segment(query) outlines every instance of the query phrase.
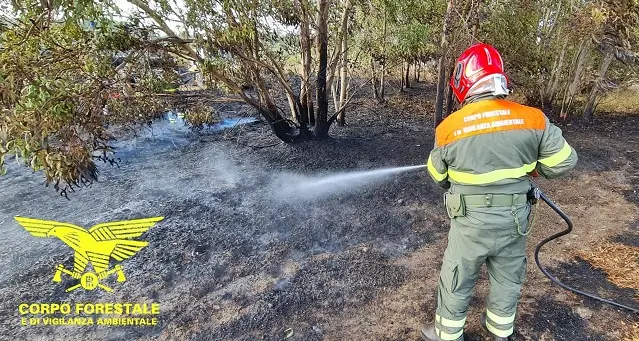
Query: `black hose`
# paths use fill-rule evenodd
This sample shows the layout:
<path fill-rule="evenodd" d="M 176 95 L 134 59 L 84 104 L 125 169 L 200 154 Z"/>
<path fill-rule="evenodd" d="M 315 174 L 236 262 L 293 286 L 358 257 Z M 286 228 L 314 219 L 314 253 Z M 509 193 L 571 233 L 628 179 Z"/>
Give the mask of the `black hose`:
<path fill-rule="evenodd" d="M 551 241 L 565 235 L 569 234 L 573 230 L 573 225 L 569 217 L 560 209 L 546 196 L 539 190 L 539 197 L 553 209 L 567 224 L 568 228 L 545 239 L 538 244 L 535 250 L 535 261 L 540 270 L 554 283 L 569 291 L 612 305 L 621 308 L 632 311 L 634 313 L 639 313 L 639 309 L 630 307 L 608 300 L 602 298 L 579 290 L 566 285 L 550 274 L 548 272 L 540 263 L 539 258 L 539 253 L 542 246 Z"/>

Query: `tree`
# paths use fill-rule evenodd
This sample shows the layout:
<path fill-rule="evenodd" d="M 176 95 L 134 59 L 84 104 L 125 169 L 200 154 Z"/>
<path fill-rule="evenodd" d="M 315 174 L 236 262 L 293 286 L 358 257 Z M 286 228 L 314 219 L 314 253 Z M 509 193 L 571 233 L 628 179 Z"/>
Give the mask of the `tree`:
<path fill-rule="evenodd" d="M 348 55 L 348 21 L 349 15 L 352 5 L 352 0 L 343 0 L 344 7 L 342 17 L 341 29 L 339 37 L 341 41 L 341 47 L 340 51 L 341 59 L 339 79 L 339 85 L 340 91 L 339 100 L 335 106 L 336 112 L 339 112 L 337 119 L 338 125 L 342 126 L 345 125 L 345 107 L 347 103 L 347 90 L 348 66 L 349 62 Z M 335 99 L 338 96 L 334 95 Z"/>
<path fill-rule="evenodd" d="M 639 35 L 636 30 L 631 29 L 639 23 L 639 5 L 634 1 L 624 0 L 622 1 L 604 1 L 597 10 L 596 14 L 600 16 L 601 30 L 594 35 L 593 39 L 598 49 L 603 55 L 599 70 L 599 74 L 596 78 L 593 85 L 582 115 L 582 119 L 586 121 L 591 121 L 594 115 L 597 99 L 604 89 L 604 85 L 609 67 L 615 59 L 625 63 L 634 63 L 636 56 L 632 48 L 636 46 Z"/>
<path fill-rule="evenodd" d="M 300 90 L 301 104 L 300 122 L 302 126 L 308 125 L 315 126 L 315 118 L 312 92 L 311 75 L 311 66 L 312 62 L 311 55 L 311 46 L 308 44 L 311 42 L 310 33 L 310 21 L 309 4 L 307 0 L 297 0 L 296 5 L 300 18 L 300 34 L 299 38 L 300 44 L 300 49 L 302 68 L 302 73 L 301 77 L 302 81 Z"/>
<path fill-rule="evenodd" d="M 164 21 L 163 14 L 178 17 L 182 23 L 195 37 L 193 47 L 183 45 L 184 53 L 205 66 L 204 71 L 210 76 L 210 80 L 226 88 L 257 109 L 271 125 L 276 135 L 285 142 L 297 142 L 312 137 L 325 138 L 328 134 L 328 129 L 336 117 L 328 117 L 328 90 L 333 80 L 333 76 L 339 53 L 334 53 L 329 61 L 328 47 L 332 37 L 339 37 L 328 29 L 334 0 L 318 1 L 315 22 L 317 33 L 315 44 L 311 44 L 307 28 L 310 22 L 311 4 L 306 0 L 292 2 L 243 0 L 223 1 L 188 1 L 183 16 L 180 9 L 166 1 L 160 1 L 156 9 L 139 0 L 129 0 L 157 23 L 167 36 L 176 36 Z M 306 99 L 306 109 L 302 104 L 300 92 L 296 90 L 288 75 L 294 72 L 293 68 L 286 64 L 288 53 L 274 47 L 274 43 L 282 38 L 276 27 L 301 27 L 300 34 L 301 53 L 307 53 L 310 46 L 315 45 L 317 74 L 315 91 L 316 95 L 315 123 L 311 132 L 304 124 L 306 120 L 300 120 L 300 112 L 309 113 L 312 102 Z M 279 109 L 269 91 L 269 86 L 276 86 L 286 97 L 289 103 L 288 113 Z M 310 58 L 306 55 L 302 59 L 303 79 L 308 70 Z M 255 89 L 256 95 L 245 91 L 239 84 L 251 84 Z M 350 4 L 346 2 L 346 15 Z M 293 125 L 294 120 L 302 125 Z M 308 93 L 308 83 L 304 90 Z"/>
<path fill-rule="evenodd" d="M 316 129 L 317 135 L 323 137 L 328 135 L 327 115 L 328 111 L 327 74 L 327 63 L 328 53 L 327 49 L 328 45 L 328 0 L 318 0 L 317 28 L 318 26 L 317 45 L 318 56 L 319 62 L 319 66 L 317 78 L 317 99 L 318 103 Z"/>
<path fill-rule="evenodd" d="M 443 23 L 443 27 L 441 37 L 441 48 L 438 66 L 438 74 L 437 93 L 435 102 L 434 119 L 434 124 L 436 128 L 443 119 L 443 100 L 446 88 L 446 82 L 447 56 L 449 41 L 451 23 L 455 4 L 455 0 L 448 0 L 446 12 Z"/>
<path fill-rule="evenodd" d="M 44 171 L 47 184 L 52 184 L 62 195 L 95 181 L 98 173 L 95 160 L 115 163 L 109 141 L 116 137 L 111 127 L 116 126 L 135 128 L 159 116 L 169 104 L 165 98 L 158 95 L 174 85 L 177 77 L 169 71 L 175 60 L 164 51 L 170 40 L 156 37 L 150 31 L 111 20 L 107 14 L 113 8 L 100 6 L 90 1 L 77 1 L 77 6 L 66 8 L 51 2 L 25 1 L 14 3 L 13 17 L 7 17 L 0 33 L 0 104 L 2 112 L 0 119 L 0 173 L 6 172 L 4 165 L 7 156 L 13 155 L 35 171 Z"/>
<path fill-rule="evenodd" d="M 437 23 L 440 10 L 438 1 L 393 0 L 371 0 L 355 9 L 355 29 L 353 34 L 352 43 L 359 51 L 367 56 L 366 63 L 360 67 L 370 68 L 371 80 L 373 87 L 373 96 L 381 102 L 384 101 L 386 78 L 390 71 L 397 68 L 401 68 L 400 77 L 403 85 L 409 83 L 406 75 L 410 73 L 410 65 L 435 57 L 438 47 L 432 32 Z"/>
<path fill-rule="evenodd" d="M 593 85 L 590 95 L 583 114 L 583 119 L 588 121 L 592 120 L 592 117 L 594 113 L 595 103 L 596 99 L 600 92 L 602 87 L 600 83 L 604 80 L 609 67 L 614 57 L 614 55 L 610 53 L 606 53 L 601 65 L 599 77 L 596 84 Z"/>

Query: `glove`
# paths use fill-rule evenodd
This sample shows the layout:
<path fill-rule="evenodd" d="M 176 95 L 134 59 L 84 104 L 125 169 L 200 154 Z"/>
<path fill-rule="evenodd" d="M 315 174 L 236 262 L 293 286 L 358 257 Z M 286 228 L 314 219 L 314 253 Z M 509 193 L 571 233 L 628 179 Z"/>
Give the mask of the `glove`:
<path fill-rule="evenodd" d="M 537 170 L 535 168 L 534 170 L 528 173 L 527 174 L 534 178 L 534 177 L 538 177 L 540 176 Z"/>

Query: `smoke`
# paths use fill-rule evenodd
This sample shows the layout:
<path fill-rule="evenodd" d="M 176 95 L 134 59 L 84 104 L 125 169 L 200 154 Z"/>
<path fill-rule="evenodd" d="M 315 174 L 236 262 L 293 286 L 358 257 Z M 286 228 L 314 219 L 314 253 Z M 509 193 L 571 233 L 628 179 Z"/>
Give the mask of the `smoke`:
<path fill-rule="evenodd" d="M 248 175 L 245 169 L 235 162 L 233 162 L 227 154 L 219 154 L 212 157 L 209 163 L 217 181 L 220 181 L 224 184 L 228 186 L 235 186 L 243 181 Z"/>

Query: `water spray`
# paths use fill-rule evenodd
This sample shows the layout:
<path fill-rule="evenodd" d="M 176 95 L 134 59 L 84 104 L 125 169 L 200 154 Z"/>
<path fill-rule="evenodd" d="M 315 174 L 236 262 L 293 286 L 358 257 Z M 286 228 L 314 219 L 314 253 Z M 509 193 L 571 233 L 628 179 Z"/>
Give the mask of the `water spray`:
<path fill-rule="evenodd" d="M 425 165 L 418 165 L 416 166 L 410 166 L 391 168 L 386 168 L 366 171 L 341 173 L 322 178 L 313 183 L 314 186 L 324 186 L 339 182 L 346 182 L 351 181 L 360 182 L 367 181 L 373 178 L 380 178 L 388 175 L 400 173 L 412 170 L 420 169 L 426 167 Z"/>
<path fill-rule="evenodd" d="M 390 175 L 392 175 L 425 168 L 427 165 L 418 165 L 414 166 L 409 166 L 379 169 L 363 171 L 343 172 L 321 177 L 314 177 L 295 175 L 287 175 L 280 180 L 286 185 L 280 185 L 276 184 L 277 188 L 276 192 L 278 197 L 313 200 L 318 199 L 319 197 L 335 195 L 340 192 L 349 191 L 355 188 L 365 186 L 375 181 L 385 179 Z"/>

